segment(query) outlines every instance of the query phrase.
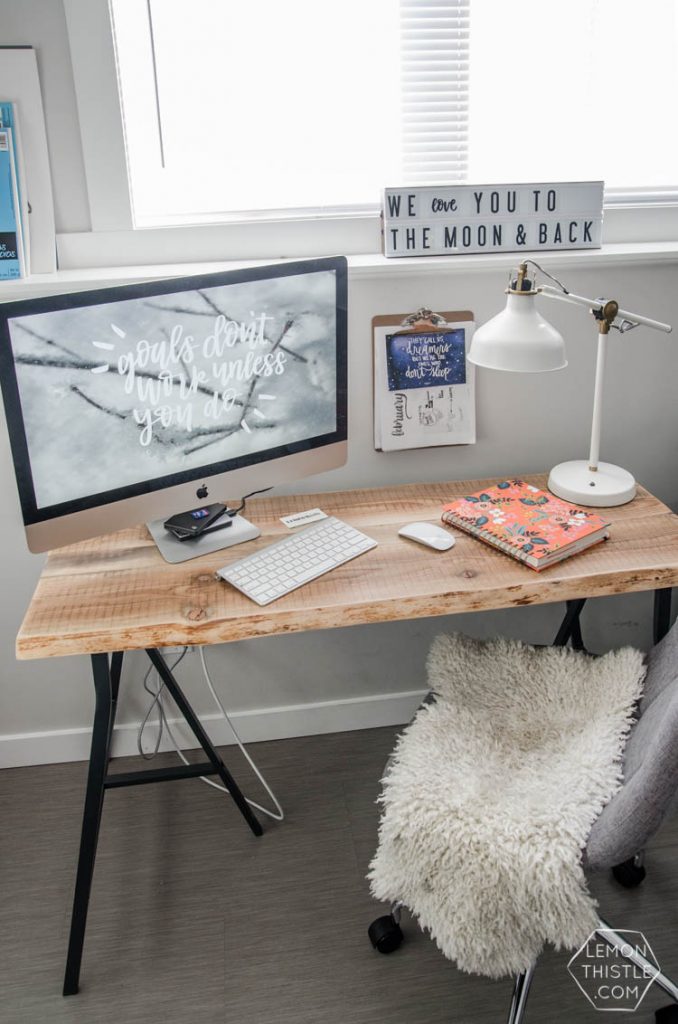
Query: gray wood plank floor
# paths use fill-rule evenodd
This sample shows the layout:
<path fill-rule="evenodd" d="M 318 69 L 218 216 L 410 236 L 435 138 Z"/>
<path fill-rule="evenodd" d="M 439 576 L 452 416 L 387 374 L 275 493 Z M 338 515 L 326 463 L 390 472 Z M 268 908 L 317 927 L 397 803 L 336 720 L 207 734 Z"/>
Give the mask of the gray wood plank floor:
<path fill-rule="evenodd" d="M 375 1024 L 494 1024 L 506 1019 L 511 984 L 461 975 L 409 918 L 404 920 L 407 943 L 389 958 L 371 951 L 366 926 L 382 909 L 370 899 L 365 874 L 376 840 L 378 779 L 396 734 L 392 728 L 257 744 L 254 753 L 282 801 L 288 816 L 283 824 L 267 824 L 263 839 L 253 838 L 229 800 L 195 780 L 109 792 L 106 798 L 84 955 L 80 995 L 66 999 L 60 996 L 86 770 L 82 763 L 0 771 L 0 1020 L 5 1024 L 218 1024 Z M 668 975 L 678 978 L 678 820 L 671 820 L 647 854 L 648 877 L 640 889 L 626 892 L 605 876 L 593 883 L 604 916 L 617 927 L 642 929 Z M 566 971 L 567 954 L 548 951 L 540 963 L 529 1005 L 528 1022 L 600 1023 L 601 1016 L 587 1004 Z M 654 1009 L 668 1001 L 657 991 L 625 1020 L 651 1022 Z M 258 791 L 231 748 L 224 755 L 249 795 Z M 115 770 L 129 768 L 134 759 L 116 760 Z M 174 763 L 169 754 L 157 761 Z"/>

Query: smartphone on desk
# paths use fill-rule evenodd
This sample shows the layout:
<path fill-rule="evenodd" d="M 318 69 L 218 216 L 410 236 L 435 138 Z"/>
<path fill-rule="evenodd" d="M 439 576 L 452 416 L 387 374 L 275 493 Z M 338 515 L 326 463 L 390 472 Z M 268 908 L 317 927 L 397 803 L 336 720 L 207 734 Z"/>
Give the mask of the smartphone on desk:
<path fill-rule="evenodd" d="M 215 503 L 174 515 L 164 522 L 163 527 L 180 539 L 188 539 L 199 536 L 210 530 L 213 526 L 226 512 L 226 506 L 222 503 Z M 227 517 L 224 522 L 219 524 L 219 528 L 230 526 L 232 521 Z"/>

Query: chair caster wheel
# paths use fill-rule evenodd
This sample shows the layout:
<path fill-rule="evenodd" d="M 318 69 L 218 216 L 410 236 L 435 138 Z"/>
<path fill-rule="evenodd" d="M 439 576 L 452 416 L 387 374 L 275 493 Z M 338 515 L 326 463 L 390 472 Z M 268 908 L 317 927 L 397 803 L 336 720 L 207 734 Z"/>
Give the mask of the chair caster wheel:
<path fill-rule="evenodd" d="M 399 925 L 394 919 L 392 915 L 388 915 L 377 918 L 369 927 L 368 934 L 371 942 L 374 948 L 379 952 L 383 954 L 388 954 L 393 952 L 399 948 L 402 943 L 404 937 L 401 929 Z"/>
<path fill-rule="evenodd" d="M 665 1007 L 661 1008 L 655 1012 L 655 1018 L 656 1024 L 678 1024 L 678 1004 L 672 1004 Z"/>
<path fill-rule="evenodd" d="M 636 865 L 634 857 L 617 865 L 612 868 L 612 872 L 613 876 L 618 883 L 624 887 L 630 889 L 639 886 L 646 877 L 646 871 L 643 865 Z"/>

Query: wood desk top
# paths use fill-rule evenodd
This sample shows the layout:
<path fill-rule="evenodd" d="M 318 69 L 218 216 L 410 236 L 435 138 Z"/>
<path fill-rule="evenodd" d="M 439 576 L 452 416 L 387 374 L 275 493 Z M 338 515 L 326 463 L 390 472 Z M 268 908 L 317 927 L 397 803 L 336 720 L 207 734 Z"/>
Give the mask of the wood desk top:
<path fill-rule="evenodd" d="M 177 565 L 165 563 L 144 525 L 55 550 L 49 556 L 17 638 L 17 657 L 23 659 L 178 645 L 211 644 L 291 632 L 535 604 L 678 585 L 678 517 L 643 488 L 631 504 L 604 511 L 611 523 L 610 540 L 539 573 L 455 529 L 456 546 L 442 554 L 396 536 L 403 524 L 418 520 L 438 522 L 443 504 L 495 481 L 456 481 L 294 496 L 259 498 L 248 502 L 246 515 L 263 530 L 260 539 Z M 345 520 L 377 540 L 379 546 L 262 609 L 214 575 L 215 570 L 291 533 L 278 517 L 317 506 Z M 529 476 L 529 482 L 545 488 L 546 476 Z"/>

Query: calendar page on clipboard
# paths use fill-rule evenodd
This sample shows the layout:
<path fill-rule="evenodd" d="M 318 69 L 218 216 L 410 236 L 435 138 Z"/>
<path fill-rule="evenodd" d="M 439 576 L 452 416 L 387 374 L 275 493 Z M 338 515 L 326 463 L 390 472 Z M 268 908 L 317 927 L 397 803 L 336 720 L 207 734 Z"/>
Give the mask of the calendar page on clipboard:
<path fill-rule="evenodd" d="M 373 321 L 374 356 L 374 413 L 375 447 L 384 451 L 476 443 L 474 368 L 466 359 L 474 328 L 473 315 L 469 312 L 440 314 L 444 322 L 431 323 L 420 321 L 412 325 L 403 325 L 403 317 L 375 317 Z"/>

